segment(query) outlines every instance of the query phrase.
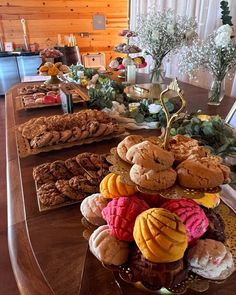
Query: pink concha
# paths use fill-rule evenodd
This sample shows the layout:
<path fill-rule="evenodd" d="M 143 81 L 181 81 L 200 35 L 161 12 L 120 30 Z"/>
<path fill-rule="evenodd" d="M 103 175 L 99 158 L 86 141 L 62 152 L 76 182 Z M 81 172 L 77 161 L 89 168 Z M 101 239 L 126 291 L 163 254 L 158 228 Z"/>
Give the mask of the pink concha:
<path fill-rule="evenodd" d="M 112 235 L 120 240 L 129 241 L 134 241 L 133 234 L 133 230 L 136 217 L 141 213 L 149 208 L 146 202 L 134 196 L 130 197 L 122 197 L 113 199 L 102 211 L 103 218 L 106 220 Z"/>
<path fill-rule="evenodd" d="M 188 243 L 193 243 L 204 234 L 207 230 L 209 223 L 209 222 L 204 212 L 201 207 L 192 200 L 190 199 L 179 199 L 177 200 L 172 200 L 165 203 L 162 207 L 177 215 L 185 225 L 188 237 Z"/>

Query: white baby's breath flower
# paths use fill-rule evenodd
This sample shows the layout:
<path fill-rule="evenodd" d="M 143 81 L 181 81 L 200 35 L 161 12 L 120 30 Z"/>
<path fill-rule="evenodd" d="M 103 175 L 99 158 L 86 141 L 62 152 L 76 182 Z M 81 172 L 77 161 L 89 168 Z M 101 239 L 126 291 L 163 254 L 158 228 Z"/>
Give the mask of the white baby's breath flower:
<path fill-rule="evenodd" d="M 227 25 L 223 25 L 218 28 L 215 34 L 216 34 L 215 39 L 215 43 L 218 48 L 220 48 L 227 47 L 229 44 L 231 39 L 232 31 L 232 27 L 230 25 L 226 24 Z"/>
<path fill-rule="evenodd" d="M 225 33 L 221 33 L 216 35 L 215 39 L 215 43 L 218 48 L 220 48 L 227 47 L 229 45 L 231 38 L 230 39 L 231 34 L 230 36 L 227 32 Z"/>
<path fill-rule="evenodd" d="M 217 35 L 222 33 L 226 33 L 230 35 L 231 37 L 232 33 L 232 27 L 230 25 L 226 24 L 227 25 L 223 25 L 218 28 L 216 32 Z"/>
<path fill-rule="evenodd" d="M 149 113 L 152 114 L 156 114 L 162 109 L 161 105 L 155 104 L 150 104 L 148 107 Z"/>
<path fill-rule="evenodd" d="M 172 35 L 175 33 L 175 25 L 173 24 L 167 24 L 167 32 Z"/>
<path fill-rule="evenodd" d="M 195 18 L 189 18 L 186 16 L 181 16 L 175 15 L 174 10 L 158 11 L 155 7 L 151 7 L 147 14 L 140 15 L 137 19 L 136 28 L 137 38 L 138 43 L 140 47 L 146 50 L 146 52 L 152 56 L 156 63 L 156 67 L 159 67 L 161 63 L 163 58 L 169 54 L 177 51 L 181 47 L 186 44 L 188 40 L 184 37 L 188 31 L 195 31 L 196 27 L 196 23 Z"/>
<path fill-rule="evenodd" d="M 160 39 L 160 35 L 158 31 L 153 31 L 152 34 L 152 39 L 155 40 L 159 40 Z"/>

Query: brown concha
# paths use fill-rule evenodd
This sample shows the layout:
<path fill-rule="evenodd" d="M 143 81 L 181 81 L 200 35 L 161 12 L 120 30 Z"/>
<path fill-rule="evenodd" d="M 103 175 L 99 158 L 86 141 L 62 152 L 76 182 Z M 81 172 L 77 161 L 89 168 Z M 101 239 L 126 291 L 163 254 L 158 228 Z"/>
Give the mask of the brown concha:
<path fill-rule="evenodd" d="M 129 279 L 134 282 L 140 281 L 146 287 L 150 289 L 159 289 L 163 287 L 169 288 L 173 288 L 174 286 L 178 284 L 182 281 L 187 278 L 188 270 L 188 266 L 186 261 L 182 259 L 178 260 L 174 262 L 166 263 L 155 263 L 148 261 L 150 260 L 145 259 L 138 248 L 134 247 L 131 251 L 128 262 L 125 267 L 128 272 Z"/>

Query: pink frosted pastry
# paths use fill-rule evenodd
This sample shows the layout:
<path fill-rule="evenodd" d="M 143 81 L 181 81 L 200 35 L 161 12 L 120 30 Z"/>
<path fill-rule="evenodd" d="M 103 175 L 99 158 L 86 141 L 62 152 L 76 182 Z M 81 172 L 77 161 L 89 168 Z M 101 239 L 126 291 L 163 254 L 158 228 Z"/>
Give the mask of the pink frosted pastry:
<path fill-rule="evenodd" d="M 104 198 L 102 194 L 98 193 L 95 193 L 85 198 L 82 202 L 80 208 L 82 215 L 91 223 L 95 225 L 102 225 L 106 223 L 102 216 L 102 211 L 107 205 L 109 201 L 107 200 L 109 199 Z"/>
<path fill-rule="evenodd" d="M 233 260 L 232 255 L 222 242 L 217 241 L 209 239 L 204 240 L 198 240 L 196 245 L 189 250 L 188 255 L 188 262 L 190 263 L 190 267 L 193 272 L 205 278 L 213 280 L 223 280 L 230 276 L 234 269 L 234 264 Z"/>
<path fill-rule="evenodd" d="M 197 239 L 201 237 L 207 230 L 209 223 L 207 218 L 204 212 L 201 207 L 192 200 L 190 199 L 179 199 L 177 200 L 173 200 L 169 201 L 162 205 L 162 207 L 177 215 L 185 225 L 188 237 L 188 243 L 192 243 Z"/>
<path fill-rule="evenodd" d="M 97 259 L 106 264 L 113 265 L 120 265 L 126 262 L 128 258 L 129 252 L 129 244 L 126 242 L 117 240 L 114 236 L 111 235 L 108 225 L 104 225 L 99 227 L 94 231 L 90 237 L 89 242 L 89 244 L 90 250 Z"/>
<path fill-rule="evenodd" d="M 134 240 L 133 234 L 133 230 L 136 217 L 141 213 L 149 208 L 146 202 L 134 196 L 130 197 L 122 197 L 114 199 L 103 209 L 102 213 L 103 217 L 106 221 L 111 231 L 111 234 L 117 238 L 117 239 L 126 241 L 130 241 Z"/>

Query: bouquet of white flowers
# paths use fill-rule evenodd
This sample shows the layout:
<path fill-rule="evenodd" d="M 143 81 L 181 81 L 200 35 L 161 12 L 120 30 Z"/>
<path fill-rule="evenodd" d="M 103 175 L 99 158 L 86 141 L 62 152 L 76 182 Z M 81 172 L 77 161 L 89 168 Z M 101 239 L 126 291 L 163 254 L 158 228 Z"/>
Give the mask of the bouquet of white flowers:
<path fill-rule="evenodd" d="M 181 56 L 180 65 L 180 70 L 184 72 L 189 74 L 190 78 L 194 78 L 196 71 L 200 68 L 207 70 L 220 80 L 222 80 L 229 71 L 231 70 L 235 71 L 236 61 L 236 47 L 235 40 L 231 38 L 232 32 L 232 28 L 228 24 L 220 26 L 217 31 L 212 34 L 205 40 L 194 40 L 192 46 L 184 48 L 183 52 Z"/>
<path fill-rule="evenodd" d="M 206 70 L 211 73 L 213 77 L 213 81 L 210 93 L 209 94 L 209 104 L 219 104 L 221 99 L 223 98 L 222 82 L 226 74 L 231 75 L 235 73 L 236 67 L 236 44 L 235 40 L 233 36 L 233 32 L 231 20 L 231 17 L 227 16 L 229 24 L 224 22 L 224 9 L 222 12 L 223 25 L 218 28 L 215 32 L 208 36 L 206 40 L 194 40 L 191 46 L 184 48 L 181 57 L 179 65 L 180 67 L 180 71 L 189 74 L 191 79 L 195 77 L 197 70 L 201 69 Z"/>
<path fill-rule="evenodd" d="M 138 40 L 138 44 L 146 51 L 146 53 L 151 55 L 155 63 L 154 70 L 159 71 L 163 58 L 171 52 L 176 50 L 188 42 L 195 35 L 196 23 L 195 19 L 193 17 L 189 18 L 185 16 L 176 16 L 172 10 L 162 11 L 156 11 L 153 9 L 146 15 L 142 15 L 138 17 L 137 21 L 136 32 Z"/>

